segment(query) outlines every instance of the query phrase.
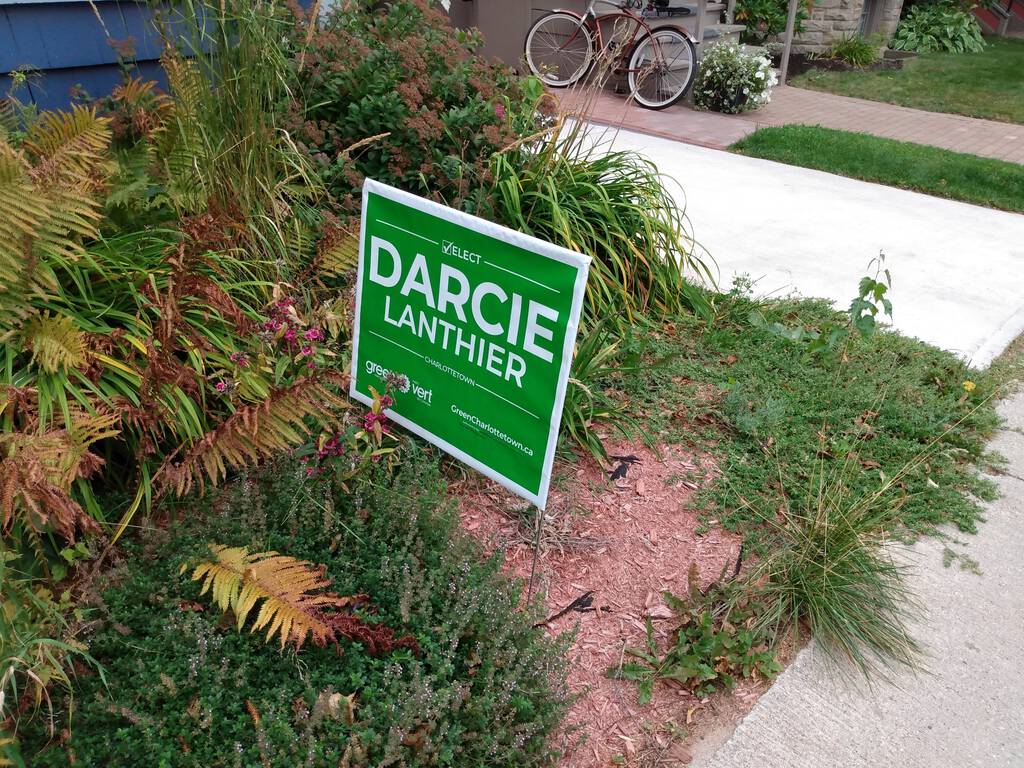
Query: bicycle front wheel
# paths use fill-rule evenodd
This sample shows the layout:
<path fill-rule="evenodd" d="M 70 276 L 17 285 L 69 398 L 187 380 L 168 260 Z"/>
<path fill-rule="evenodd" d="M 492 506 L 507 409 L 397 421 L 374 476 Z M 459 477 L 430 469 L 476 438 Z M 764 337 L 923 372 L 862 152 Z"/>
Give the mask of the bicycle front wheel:
<path fill-rule="evenodd" d="M 628 83 L 632 95 L 639 104 L 650 109 L 662 109 L 675 103 L 682 98 L 691 84 L 696 70 L 696 51 L 693 42 L 679 29 L 672 27 L 661 27 L 646 35 L 637 42 L 630 55 L 628 65 Z"/>
<path fill-rule="evenodd" d="M 553 87 L 567 87 L 577 82 L 589 71 L 594 59 L 594 38 L 583 18 L 569 12 L 555 11 L 540 18 L 529 29 L 525 42 L 525 58 L 530 71 L 547 85 Z"/>

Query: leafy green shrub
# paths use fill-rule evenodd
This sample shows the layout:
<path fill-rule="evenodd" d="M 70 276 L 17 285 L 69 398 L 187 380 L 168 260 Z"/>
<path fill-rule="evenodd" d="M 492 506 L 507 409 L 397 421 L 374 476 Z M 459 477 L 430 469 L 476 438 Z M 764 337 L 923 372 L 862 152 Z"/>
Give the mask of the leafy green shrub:
<path fill-rule="evenodd" d="M 843 36 L 833 42 L 829 50 L 829 57 L 842 60 L 858 68 L 868 67 L 878 61 L 880 57 L 879 45 L 876 41 L 859 35 L 854 34 Z"/>
<path fill-rule="evenodd" d="M 698 589 L 696 568 L 690 567 L 690 594 L 686 600 L 664 592 L 665 601 L 680 620 L 672 644 L 663 655 L 654 639 L 652 622 L 647 619 L 647 641 L 645 649 L 627 648 L 625 654 L 639 661 L 626 662 L 608 671 L 611 677 L 636 681 L 638 685 L 638 703 L 642 705 L 650 701 L 655 683 L 660 679 L 670 679 L 680 683 L 699 697 L 707 696 L 717 687 L 734 688 L 737 675 L 746 678 L 773 678 L 782 670 L 769 646 L 770 636 L 757 627 L 759 607 L 733 582 L 716 582 L 704 594 Z"/>
<path fill-rule="evenodd" d="M 109 692 L 97 677 L 81 675 L 73 728 L 65 743 L 49 743 L 39 727 L 25 741 L 34 766 L 65 766 L 71 755 L 79 765 L 250 766 L 526 766 L 549 765 L 552 753 L 548 739 L 570 701 L 564 686 L 564 642 L 551 641 L 530 625 L 537 617 L 519 608 L 519 591 L 499 571 L 498 559 L 481 560 L 480 547 L 462 534 L 434 460 L 412 449 L 393 479 L 382 470 L 347 494 L 332 492 L 325 479 L 308 480 L 302 467 L 289 459 L 224 489 L 200 514 L 191 509 L 173 528 L 152 530 L 125 545 L 125 559 L 99 585 L 92 653 L 106 667 Z M 177 572 L 181 564 L 209 555 L 208 540 L 261 550 L 272 549 L 324 565 L 339 594 L 366 594 L 380 613 L 357 609 L 366 622 L 383 623 L 416 637 L 420 653 L 404 649 L 374 657 L 363 646 L 341 639 L 341 651 L 307 645 L 299 652 L 281 652 L 257 635 L 241 634 L 198 601 L 201 586 Z"/>
<path fill-rule="evenodd" d="M 707 109 L 727 113 L 737 113 L 754 109 L 769 103 L 771 95 L 771 90 L 779 81 L 767 57 L 747 52 L 744 47 L 728 42 L 719 42 L 710 47 L 706 52 L 695 80 L 693 93 L 695 106 L 701 109 Z"/>
<path fill-rule="evenodd" d="M 784 0 L 737 0 L 733 19 L 738 23 L 743 23 L 746 27 L 742 34 L 742 42 L 763 45 L 769 38 L 781 35 L 785 30 L 788 12 L 788 3 Z M 798 7 L 794 34 L 798 35 L 804 31 L 804 23 L 807 19 L 809 3 L 801 3 Z"/>
<path fill-rule="evenodd" d="M 939 1 L 913 5 L 901 21 L 890 47 L 895 49 L 922 52 L 945 51 L 953 53 L 978 52 L 984 49 L 985 43 L 981 33 L 981 28 L 975 16 L 954 3 Z"/>
<path fill-rule="evenodd" d="M 312 33 L 303 49 L 299 74 L 302 102 L 294 101 L 288 114 L 295 137 L 314 159 L 329 190 L 350 214 L 358 211 L 361 182 L 365 176 L 474 212 L 479 201 L 466 199 L 479 188 L 490 154 L 516 140 L 521 131 L 532 132 L 532 102 L 524 102 L 517 78 L 507 68 L 488 64 L 476 53 L 482 43 L 477 32 L 458 31 L 434 5 L 426 0 L 399 0 L 384 10 L 373 10 L 370 3 L 345 3 L 330 15 L 323 29 Z"/>

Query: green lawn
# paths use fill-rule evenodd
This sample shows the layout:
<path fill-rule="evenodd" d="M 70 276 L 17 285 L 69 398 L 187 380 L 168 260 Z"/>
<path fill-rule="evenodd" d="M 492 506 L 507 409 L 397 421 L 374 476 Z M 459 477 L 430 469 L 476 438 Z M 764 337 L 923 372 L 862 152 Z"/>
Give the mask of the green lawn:
<path fill-rule="evenodd" d="M 987 46 L 984 52 L 973 54 L 931 53 L 906 62 L 903 70 L 834 72 L 812 71 L 791 80 L 791 85 L 938 112 L 947 112 L 1024 124 L 1024 40 L 986 38 Z"/>
<path fill-rule="evenodd" d="M 850 177 L 917 191 L 936 196 L 1017 212 L 1024 212 L 1024 165 L 959 153 L 943 149 L 867 135 L 812 126 L 792 125 L 760 129 L 730 147 L 737 153 L 830 172 Z"/>

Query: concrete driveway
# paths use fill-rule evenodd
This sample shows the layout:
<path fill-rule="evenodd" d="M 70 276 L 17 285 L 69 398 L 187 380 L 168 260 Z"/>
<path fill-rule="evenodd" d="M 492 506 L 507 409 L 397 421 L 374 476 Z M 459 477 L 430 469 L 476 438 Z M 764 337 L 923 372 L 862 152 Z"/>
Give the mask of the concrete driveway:
<path fill-rule="evenodd" d="M 615 149 L 636 149 L 654 161 L 664 174 L 674 177 L 683 187 L 695 238 L 717 261 L 724 289 L 735 275 L 746 273 L 757 281 L 756 293 L 777 295 L 795 291 L 805 296 L 825 297 L 846 308 L 871 260 L 883 251 L 892 274 L 893 325 L 904 333 L 953 351 L 976 367 L 986 367 L 1024 328 L 1024 215 L 998 211 L 778 163 L 741 156 L 633 132 L 608 130 L 603 138 Z M 595 134 L 606 130 L 594 125 Z"/>

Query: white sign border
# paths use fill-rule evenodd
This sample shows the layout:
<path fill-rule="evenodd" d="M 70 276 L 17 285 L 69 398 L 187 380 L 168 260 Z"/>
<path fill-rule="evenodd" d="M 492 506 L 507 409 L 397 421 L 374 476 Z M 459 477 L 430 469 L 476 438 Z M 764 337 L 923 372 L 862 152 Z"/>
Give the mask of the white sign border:
<path fill-rule="evenodd" d="M 556 245 L 367 178 L 362 188 L 362 205 L 355 313 L 353 329 L 352 362 L 349 393 L 352 398 L 366 405 L 372 405 L 372 399 L 358 391 L 360 320 L 366 244 L 368 197 L 372 193 L 537 254 L 575 267 L 577 272 L 566 331 L 544 458 L 539 492 L 535 494 L 415 423 L 388 409 L 387 416 L 405 428 L 436 445 L 451 455 L 544 510 L 550 486 L 551 474 L 576 339 L 591 258 Z"/>

